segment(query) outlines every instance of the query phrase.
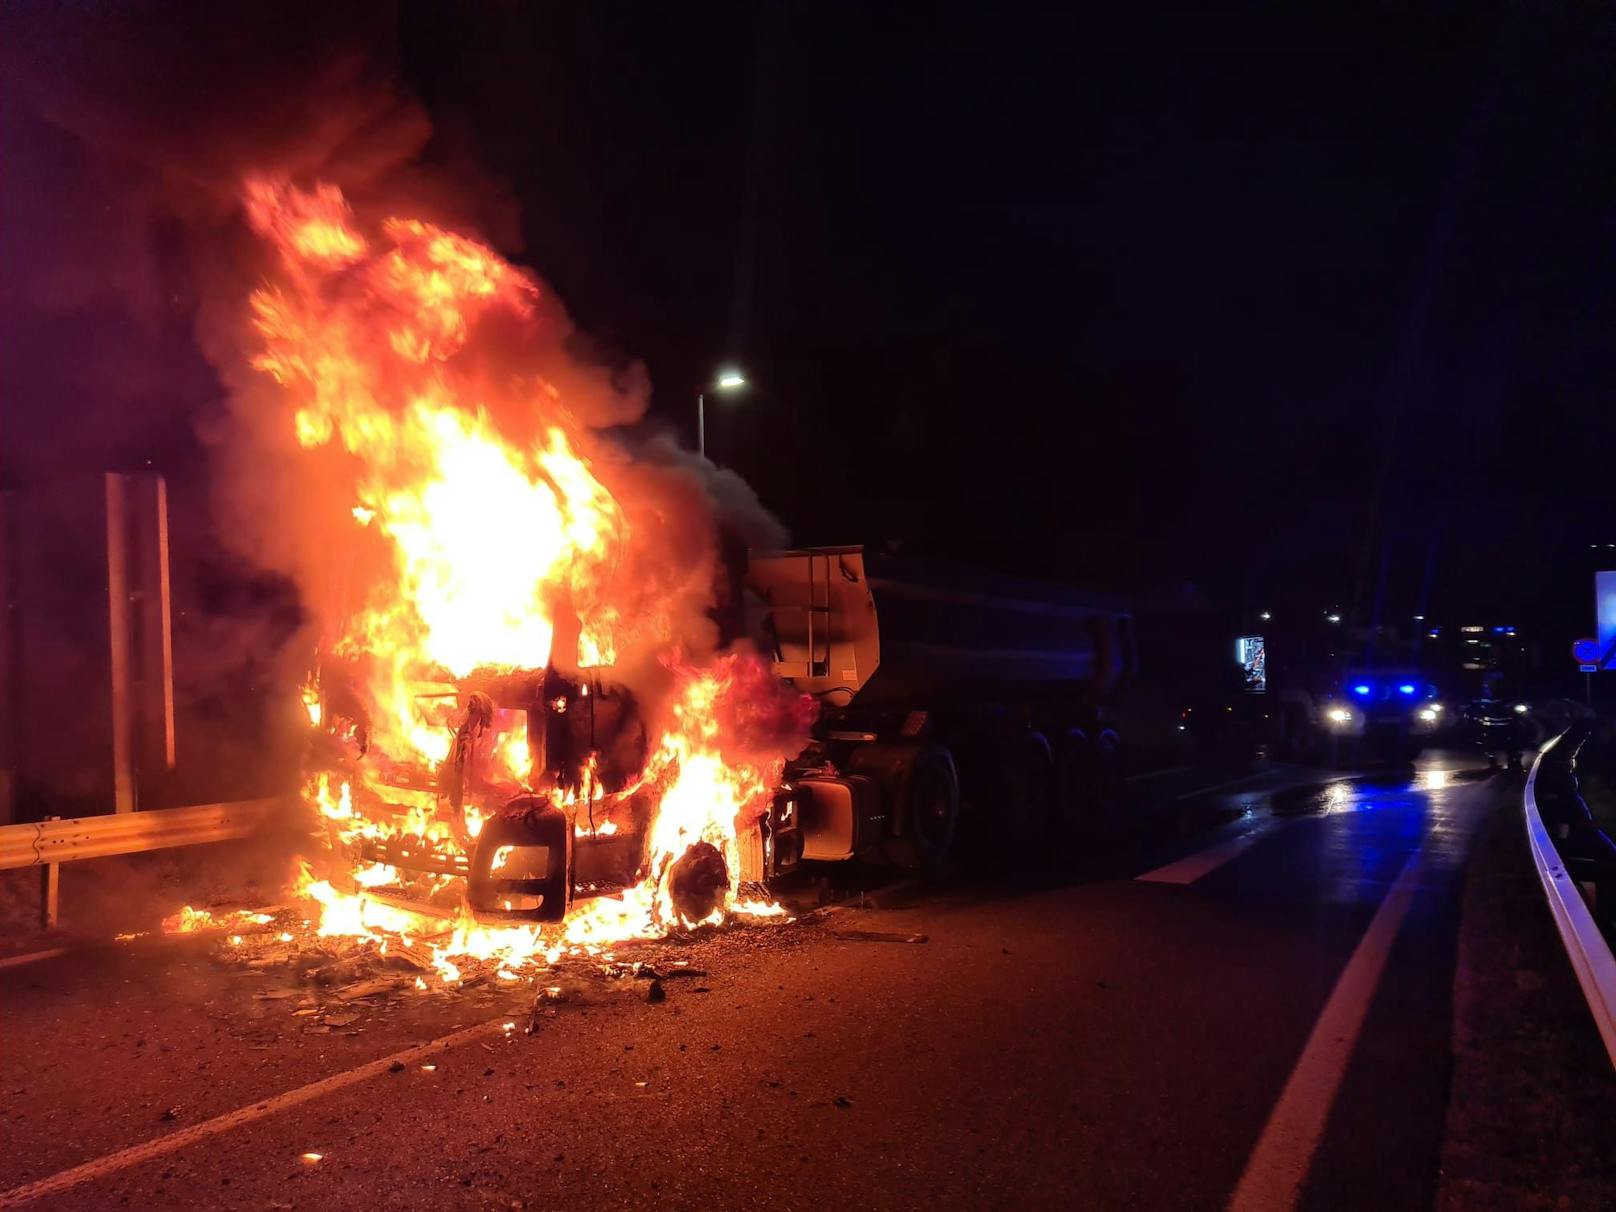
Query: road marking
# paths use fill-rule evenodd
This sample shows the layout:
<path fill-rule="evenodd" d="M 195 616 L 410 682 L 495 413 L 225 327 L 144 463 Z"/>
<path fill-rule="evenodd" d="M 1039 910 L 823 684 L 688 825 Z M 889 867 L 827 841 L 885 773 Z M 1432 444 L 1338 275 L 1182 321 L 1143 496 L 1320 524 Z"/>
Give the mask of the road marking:
<path fill-rule="evenodd" d="M 16 1207 L 39 1198 L 61 1192 L 174 1151 L 390 1071 L 394 1063 L 409 1066 L 432 1055 L 484 1037 L 504 1034 L 512 1019 L 509 1015 L 461 1030 L 222 1115 L 0 1193 L 0 1208 Z"/>
<path fill-rule="evenodd" d="M 1181 773 L 1194 769 L 1192 765 L 1186 764 L 1134 774 L 1126 777 L 1124 781 L 1128 783 L 1137 783 Z"/>
<path fill-rule="evenodd" d="M 1423 844 L 1405 862 L 1341 973 L 1270 1116 L 1227 1207 L 1230 1212 L 1271 1212 L 1294 1207 L 1305 1179 L 1391 949 L 1416 892 L 1423 865 Z"/>
<path fill-rule="evenodd" d="M 1235 858 L 1261 841 L 1275 835 L 1294 821 L 1274 821 L 1266 826 L 1254 827 L 1220 843 L 1135 877 L 1137 881 L 1177 884 L 1190 884 Z"/>
<path fill-rule="evenodd" d="M 1215 784 L 1190 790 L 1175 797 L 1175 802 L 1183 801 L 1229 788 L 1273 774 L 1273 769 L 1254 772 Z"/>
<path fill-rule="evenodd" d="M 6 957 L 0 960 L 0 969 L 23 965 L 65 954 L 69 949 L 65 947 L 58 947 L 24 954 Z"/>

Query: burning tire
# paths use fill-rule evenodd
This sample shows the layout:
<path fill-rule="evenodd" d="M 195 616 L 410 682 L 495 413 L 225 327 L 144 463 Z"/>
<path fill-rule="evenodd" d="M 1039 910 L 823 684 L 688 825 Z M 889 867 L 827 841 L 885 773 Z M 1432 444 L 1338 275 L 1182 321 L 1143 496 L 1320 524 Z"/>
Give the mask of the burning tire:
<path fill-rule="evenodd" d="M 723 856 L 717 848 L 706 842 L 699 842 L 688 849 L 671 867 L 669 873 L 669 892 L 674 908 L 687 922 L 700 923 L 723 908 L 725 894 L 729 885 L 729 873 Z"/>

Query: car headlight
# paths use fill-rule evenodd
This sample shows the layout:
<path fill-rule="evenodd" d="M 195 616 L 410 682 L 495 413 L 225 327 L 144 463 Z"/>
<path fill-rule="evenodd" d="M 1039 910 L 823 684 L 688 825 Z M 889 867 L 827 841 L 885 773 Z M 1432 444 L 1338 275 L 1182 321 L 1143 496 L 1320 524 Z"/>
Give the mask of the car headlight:
<path fill-rule="evenodd" d="M 1438 710 L 1428 707 L 1418 711 L 1418 719 L 1424 722 L 1431 723 L 1436 722 L 1439 716 Z"/>
<path fill-rule="evenodd" d="M 1517 714 L 1524 714 L 1528 712 L 1529 708 L 1527 704 L 1521 703 L 1514 704 L 1513 711 Z"/>
<path fill-rule="evenodd" d="M 1342 724 L 1350 722 L 1352 718 L 1352 713 L 1346 709 L 1337 707 L 1327 711 L 1327 717 L 1332 723 Z"/>

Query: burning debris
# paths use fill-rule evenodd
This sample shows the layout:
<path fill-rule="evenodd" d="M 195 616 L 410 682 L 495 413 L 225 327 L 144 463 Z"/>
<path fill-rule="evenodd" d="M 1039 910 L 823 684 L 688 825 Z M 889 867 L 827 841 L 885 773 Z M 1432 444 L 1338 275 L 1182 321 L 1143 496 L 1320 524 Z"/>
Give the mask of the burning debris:
<path fill-rule="evenodd" d="M 743 918 L 781 919 L 779 906 L 741 892 L 760 865 L 782 766 L 805 739 L 812 702 L 781 687 L 758 656 L 717 625 L 718 513 L 690 466 L 639 463 L 589 427 L 591 381 L 569 365 L 561 375 L 531 351 L 555 348 L 558 311 L 531 277 L 476 241 L 413 217 L 362 218 L 336 188 L 254 180 L 244 191 L 249 224 L 275 255 L 273 271 L 250 299 L 255 368 L 275 384 L 265 404 L 283 417 L 287 464 L 306 499 L 284 521 L 312 553 L 301 580 L 323 626 L 303 700 L 311 730 L 304 797 L 320 819 L 321 845 L 306 856 L 295 909 L 229 935 L 245 963 L 312 962 L 312 974 L 388 965 L 429 986 L 517 978 L 567 956 L 601 957 L 612 944 Z M 167 928 L 181 932 L 220 926 L 206 911 L 184 910 Z"/>

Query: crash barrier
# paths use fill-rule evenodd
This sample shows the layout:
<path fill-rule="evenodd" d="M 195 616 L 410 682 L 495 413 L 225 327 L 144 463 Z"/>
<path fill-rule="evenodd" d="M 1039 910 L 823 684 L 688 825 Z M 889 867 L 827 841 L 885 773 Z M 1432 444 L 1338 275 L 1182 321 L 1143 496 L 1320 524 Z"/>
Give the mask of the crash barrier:
<path fill-rule="evenodd" d="M 0 869 L 41 868 L 41 923 L 48 929 L 57 923 L 59 865 L 64 862 L 106 857 L 244 838 L 256 832 L 284 800 L 270 798 L 64 819 L 58 818 L 0 827 Z"/>
<path fill-rule="evenodd" d="M 1588 846 L 1611 847 L 1610 839 L 1598 830 L 1579 795 L 1572 766 L 1575 750 L 1587 736 L 1586 727 L 1576 725 L 1548 742 L 1538 754 L 1528 778 L 1524 797 L 1527 839 L 1553 918 L 1612 1063 L 1616 1067 L 1616 957 L 1583 896 L 1583 892 L 1555 841 L 1556 836 Z"/>

